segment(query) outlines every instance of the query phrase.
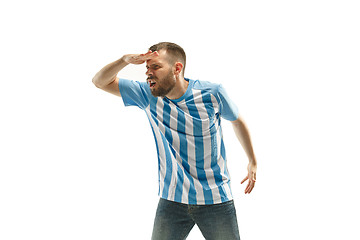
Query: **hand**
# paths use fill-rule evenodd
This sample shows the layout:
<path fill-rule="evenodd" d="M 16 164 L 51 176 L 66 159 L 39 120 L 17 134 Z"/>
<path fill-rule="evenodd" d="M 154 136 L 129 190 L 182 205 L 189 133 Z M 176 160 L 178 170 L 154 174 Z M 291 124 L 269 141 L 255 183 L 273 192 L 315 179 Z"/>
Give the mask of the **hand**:
<path fill-rule="evenodd" d="M 256 179 L 256 174 L 257 168 L 256 164 L 250 163 L 249 162 L 248 169 L 248 175 L 242 180 L 241 184 L 242 184 L 247 180 L 249 180 L 248 184 L 245 190 L 245 194 L 250 194 L 253 189 L 255 185 Z"/>
<path fill-rule="evenodd" d="M 147 53 L 143 54 L 128 54 L 123 56 L 123 60 L 128 63 L 133 64 L 141 64 L 148 60 L 160 55 L 159 54 L 157 51 L 153 52 L 150 49 Z"/>

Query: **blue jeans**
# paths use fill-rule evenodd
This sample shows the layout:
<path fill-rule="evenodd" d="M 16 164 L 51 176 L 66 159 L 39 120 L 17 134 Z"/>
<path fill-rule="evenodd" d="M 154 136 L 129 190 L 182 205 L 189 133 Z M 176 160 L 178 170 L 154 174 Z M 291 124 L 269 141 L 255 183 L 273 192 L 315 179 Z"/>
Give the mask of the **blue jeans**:
<path fill-rule="evenodd" d="M 235 208 L 234 204 L 232 200 L 221 204 L 205 205 L 189 205 L 165 200 L 160 198 L 156 214 L 152 236 L 152 240 L 182 240 L 186 238 L 193 227 L 196 223 L 206 240 L 240 240 Z"/>

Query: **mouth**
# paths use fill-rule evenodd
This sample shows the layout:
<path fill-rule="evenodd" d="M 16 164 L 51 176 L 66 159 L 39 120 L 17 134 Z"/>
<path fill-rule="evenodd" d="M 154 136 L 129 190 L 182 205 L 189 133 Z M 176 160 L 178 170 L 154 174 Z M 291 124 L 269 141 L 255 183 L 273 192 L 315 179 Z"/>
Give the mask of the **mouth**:
<path fill-rule="evenodd" d="M 147 78 L 147 83 L 149 84 L 150 88 L 152 88 L 156 85 L 156 81 L 152 80 L 152 77 L 148 77 L 150 78 Z"/>

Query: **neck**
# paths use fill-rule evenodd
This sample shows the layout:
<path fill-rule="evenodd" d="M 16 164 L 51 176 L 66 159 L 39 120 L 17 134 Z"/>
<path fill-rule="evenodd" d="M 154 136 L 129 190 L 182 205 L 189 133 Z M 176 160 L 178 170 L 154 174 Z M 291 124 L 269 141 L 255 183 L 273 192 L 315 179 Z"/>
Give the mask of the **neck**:
<path fill-rule="evenodd" d="M 167 98 L 172 99 L 177 99 L 184 95 L 187 89 L 189 82 L 185 80 L 183 76 L 176 77 L 176 82 L 174 87 L 166 96 Z"/>

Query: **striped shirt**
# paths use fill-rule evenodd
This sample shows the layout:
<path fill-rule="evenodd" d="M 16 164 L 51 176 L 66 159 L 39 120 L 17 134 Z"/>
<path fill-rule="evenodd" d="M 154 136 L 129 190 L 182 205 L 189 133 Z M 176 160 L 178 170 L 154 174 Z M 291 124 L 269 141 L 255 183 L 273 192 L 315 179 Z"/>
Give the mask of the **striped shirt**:
<path fill-rule="evenodd" d="M 238 109 L 229 98 L 221 84 L 216 84 L 204 81 L 184 79 L 189 82 L 187 90 L 183 96 L 176 100 L 152 96 L 148 83 L 119 79 L 119 89 L 125 106 L 136 106 L 145 111 L 150 123 L 156 143 L 158 158 L 159 196 L 164 199 L 181 203 L 201 205 L 222 203 L 233 199 L 230 187 L 230 179 L 226 162 L 226 157 L 221 125 L 221 118 L 232 121 L 238 118 Z"/>

